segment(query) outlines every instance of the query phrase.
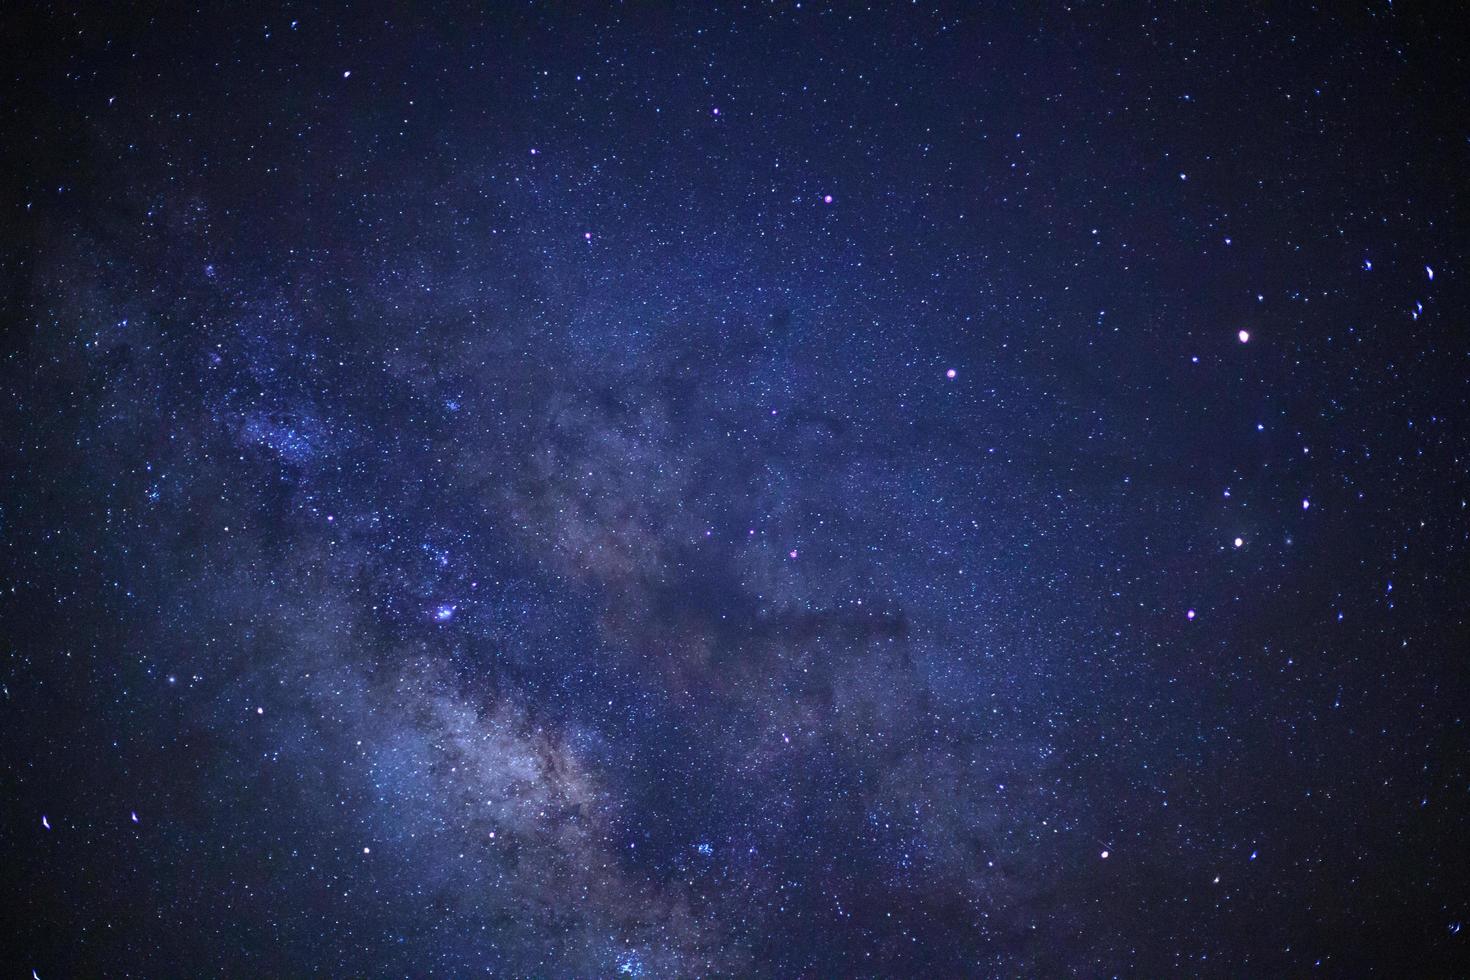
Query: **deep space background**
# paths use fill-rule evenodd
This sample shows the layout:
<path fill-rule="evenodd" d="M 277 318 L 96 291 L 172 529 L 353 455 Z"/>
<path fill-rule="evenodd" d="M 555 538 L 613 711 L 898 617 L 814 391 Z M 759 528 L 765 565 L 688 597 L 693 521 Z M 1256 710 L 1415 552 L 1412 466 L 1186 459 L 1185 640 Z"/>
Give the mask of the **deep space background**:
<path fill-rule="evenodd" d="M 0 912 L 7 976 L 78 976 L 1452 976 L 1470 959 L 1470 682 L 1470 337 L 1465 273 L 1470 116 L 1466 13 L 1453 4 L 521 4 L 320 6 L 4 5 L 0 25 Z"/>

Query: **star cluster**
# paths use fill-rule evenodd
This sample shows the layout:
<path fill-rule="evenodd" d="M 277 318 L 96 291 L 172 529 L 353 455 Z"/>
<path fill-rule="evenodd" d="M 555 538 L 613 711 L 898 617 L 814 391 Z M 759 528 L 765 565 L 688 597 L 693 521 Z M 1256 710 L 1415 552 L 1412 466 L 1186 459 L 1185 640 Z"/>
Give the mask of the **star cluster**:
<path fill-rule="evenodd" d="M 943 5 L 780 4 L 5 10 L 0 265 L 6 332 L 0 367 L 0 879 L 12 965 L 38 975 L 873 976 L 1446 974 L 1466 955 L 1468 509 L 1465 28 L 1411 3 L 1281 11 L 1043 5 L 1009 13 Z"/>

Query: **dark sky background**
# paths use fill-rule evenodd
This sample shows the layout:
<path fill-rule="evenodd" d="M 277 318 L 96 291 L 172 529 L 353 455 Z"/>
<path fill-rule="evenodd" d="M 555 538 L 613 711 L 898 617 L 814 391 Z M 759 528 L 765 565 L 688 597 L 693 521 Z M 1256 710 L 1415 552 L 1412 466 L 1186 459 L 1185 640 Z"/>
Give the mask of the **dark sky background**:
<path fill-rule="evenodd" d="M 0 25 L 0 903 L 9 976 L 636 976 L 1461 976 L 1469 942 L 1470 342 L 1465 268 L 1470 118 L 1465 18 L 1449 4 L 1018 5 L 1024 10 L 788 3 L 184 8 L 10 4 Z"/>

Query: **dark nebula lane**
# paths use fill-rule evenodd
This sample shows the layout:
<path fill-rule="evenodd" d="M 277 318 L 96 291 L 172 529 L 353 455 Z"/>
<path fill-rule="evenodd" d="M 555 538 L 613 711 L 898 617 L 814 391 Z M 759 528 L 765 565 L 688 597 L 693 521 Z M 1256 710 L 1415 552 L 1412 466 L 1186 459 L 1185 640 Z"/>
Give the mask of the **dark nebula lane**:
<path fill-rule="evenodd" d="M 1465 975 L 1470 939 L 1470 681 L 1470 297 L 1466 290 L 1470 93 L 1465 18 L 1413 2 L 1206 11 L 1147 4 L 1045 4 L 1005 13 L 963 4 L 518 4 L 183 7 L 13 3 L 0 12 L 0 936 L 15 976 L 863 977 Z"/>

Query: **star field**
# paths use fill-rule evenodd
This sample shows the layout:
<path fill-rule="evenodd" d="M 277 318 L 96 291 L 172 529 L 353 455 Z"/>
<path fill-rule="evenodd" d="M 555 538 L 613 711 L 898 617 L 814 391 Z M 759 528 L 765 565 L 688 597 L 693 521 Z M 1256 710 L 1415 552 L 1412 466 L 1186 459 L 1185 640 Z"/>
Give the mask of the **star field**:
<path fill-rule="evenodd" d="M 1456 976 L 1470 960 L 1469 766 L 1470 340 L 1466 327 L 1467 36 L 1453 12 L 1407 2 L 1209 11 L 1157 5 L 835 5 L 782 4 L 147 7 L 25 5 L 0 12 L 0 305 L 0 904 L 9 969 L 45 980 L 73 976 Z"/>

